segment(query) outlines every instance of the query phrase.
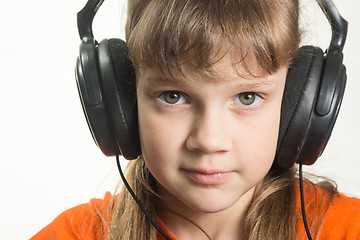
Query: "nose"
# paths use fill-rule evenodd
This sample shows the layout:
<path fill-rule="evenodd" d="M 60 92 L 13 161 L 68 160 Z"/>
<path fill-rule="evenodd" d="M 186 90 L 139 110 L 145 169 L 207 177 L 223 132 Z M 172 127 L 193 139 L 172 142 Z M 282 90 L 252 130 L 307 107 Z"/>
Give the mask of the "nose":
<path fill-rule="evenodd" d="M 187 139 L 186 144 L 187 149 L 191 151 L 195 151 L 204 153 L 208 154 L 213 153 L 227 152 L 231 150 L 232 146 L 230 126 L 226 116 L 227 115 L 220 111 L 204 111 L 203 113 L 199 113 L 194 120 L 193 127 Z"/>

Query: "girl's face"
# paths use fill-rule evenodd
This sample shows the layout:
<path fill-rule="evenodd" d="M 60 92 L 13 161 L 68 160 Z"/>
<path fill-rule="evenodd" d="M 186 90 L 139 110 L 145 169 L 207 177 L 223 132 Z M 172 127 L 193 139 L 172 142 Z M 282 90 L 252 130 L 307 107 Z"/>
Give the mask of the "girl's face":
<path fill-rule="evenodd" d="M 150 171 L 159 183 L 160 193 L 164 195 L 168 206 L 180 206 L 202 212 L 213 213 L 228 209 L 240 202 L 250 202 L 255 185 L 260 182 L 270 169 L 275 155 L 280 117 L 281 102 L 287 71 L 285 66 L 274 74 L 263 77 L 250 77 L 239 64 L 237 72 L 234 68 L 230 57 L 226 56 L 214 65 L 214 70 L 219 74 L 219 79 L 214 80 L 207 75 L 194 72 L 185 76 L 178 76 L 174 79 L 157 71 L 147 68 L 138 69 L 137 84 L 140 138 L 143 156 Z"/>

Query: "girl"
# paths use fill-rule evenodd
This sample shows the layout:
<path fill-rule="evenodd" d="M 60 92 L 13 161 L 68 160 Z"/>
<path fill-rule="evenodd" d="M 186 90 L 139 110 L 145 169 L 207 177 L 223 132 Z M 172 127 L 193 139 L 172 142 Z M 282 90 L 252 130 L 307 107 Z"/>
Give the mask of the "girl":
<path fill-rule="evenodd" d="M 129 0 L 126 33 L 128 53 L 136 72 L 136 89 L 139 135 L 141 154 L 137 159 L 129 163 L 126 178 L 148 213 L 164 233 L 162 236 L 145 216 L 126 188 L 116 195 L 107 194 L 103 200 L 98 199 L 66 211 L 40 232 L 33 239 L 231 239 L 305 239 L 306 235 L 302 217 L 306 217 L 310 234 L 315 239 L 360 239 L 360 201 L 337 193 L 335 185 L 328 181 L 316 185 L 306 180 L 305 191 L 306 214 L 301 213 L 296 172 L 293 167 L 283 168 L 275 160 L 279 157 L 278 146 L 282 143 L 280 119 L 282 115 L 282 100 L 289 67 L 299 53 L 300 31 L 298 26 L 299 6 L 298 1 L 254 0 Z"/>

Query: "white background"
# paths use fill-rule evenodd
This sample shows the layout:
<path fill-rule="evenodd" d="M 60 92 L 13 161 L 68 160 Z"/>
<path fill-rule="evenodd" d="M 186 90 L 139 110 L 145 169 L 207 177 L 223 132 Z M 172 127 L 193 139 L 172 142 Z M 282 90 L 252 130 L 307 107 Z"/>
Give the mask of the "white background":
<path fill-rule="evenodd" d="M 0 182 L 1 186 L 0 209 L 0 239 L 28 239 L 64 210 L 81 203 L 88 202 L 90 198 L 103 196 L 106 191 L 113 191 L 119 179 L 114 158 L 106 158 L 94 144 L 84 118 L 77 92 L 74 75 L 74 67 L 80 41 L 77 33 L 76 14 L 85 4 L 85 0 L 69 1 L 27 0 L 11 0 L 2 4 L 0 18 L 1 33 L 0 56 L 1 81 L 0 94 L 0 160 Z M 333 178 L 338 182 L 340 191 L 360 198 L 360 178 L 358 174 L 360 167 L 360 140 L 360 109 L 359 105 L 360 77 L 359 53 L 360 33 L 360 17 L 356 10 L 360 9 L 360 2 L 353 0 L 334 0 L 340 11 L 349 22 L 349 33 L 344 52 L 348 75 L 348 83 L 342 108 L 327 149 L 315 165 L 304 169 Z M 123 36 L 122 12 L 124 8 L 119 0 L 106 0 L 94 20 L 94 33 L 97 39 Z M 308 7 L 303 12 L 304 26 L 306 31 L 305 42 L 326 48 L 330 38 L 330 30 L 325 18 L 313 0 L 306 0 L 301 3 Z"/>

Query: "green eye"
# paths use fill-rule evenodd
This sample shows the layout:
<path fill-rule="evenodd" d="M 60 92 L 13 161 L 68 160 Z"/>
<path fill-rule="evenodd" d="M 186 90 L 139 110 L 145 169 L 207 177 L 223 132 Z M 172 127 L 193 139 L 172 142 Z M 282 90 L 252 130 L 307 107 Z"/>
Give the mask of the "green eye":
<path fill-rule="evenodd" d="M 164 94 L 164 98 L 167 103 L 174 104 L 178 102 L 180 98 L 180 94 L 177 92 L 168 92 Z"/>
<path fill-rule="evenodd" d="M 242 93 L 238 95 L 239 101 L 244 105 L 251 105 L 255 102 L 256 98 L 257 97 L 255 93 L 247 92 L 246 93 Z"/>
<path fill-rule="evenodd" d="M 254 107 L 260 104 L 263 99 L 260 95 L 254 92 L 244 92 L 238 94 L 233 101 L 234 104 L 244 107 Z"/>
<path fill-rule="evenodd" d="M 186 102 L 187 101 L 186 99 L 181 92 L 175 91 L 168 91 L 166 92 L 162 92 L 164 93 L 160 94 L 158 98 L 164 102 L 168 104 L 182 104 Z"/>

